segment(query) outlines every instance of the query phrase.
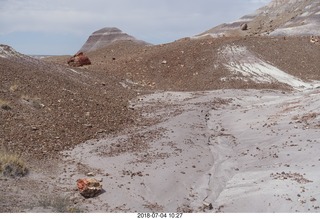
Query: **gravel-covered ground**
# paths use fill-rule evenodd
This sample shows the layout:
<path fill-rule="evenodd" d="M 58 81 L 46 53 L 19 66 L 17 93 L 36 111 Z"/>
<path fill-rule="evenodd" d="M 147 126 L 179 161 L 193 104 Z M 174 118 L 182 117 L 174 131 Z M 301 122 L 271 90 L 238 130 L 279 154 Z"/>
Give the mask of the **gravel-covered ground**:
<path fill-rule="evenodd" d="M 320 65 L 316 58 L 320 56 L 320 46 L 310 43 L 309 37 L 249 37 L 245 38 L 208 38 L 195 40 L 184 39 L 168 44 L 152 46 L 143 46 L 128 42 L 118 42 L 100 50 L 87 54 L 93 65 L 80 68 L 70 68 L 65 64 L 68 59 L 56 57 L 39 60 L 20 55 L 10 57 L 2 54 L 0 58 L 0 149 L 21 155 L 29 167 L 30 175 L 20 179 L 1 178 L 0 211 L 5 212 L 29 211 L 28 203 L 36 206 L 42 196 L 50 197 L 49 191 L 54 191 L 54 195 L 61 195 L 59 181 L 55 178 L 64 164 L 60 153 L 73 148 L 77 145 L 91 139 L 98 139 L 104 136 L 114 136 L 127 130 L 133 131 L 159 123 L 161 118 L 146 118 L 144 109 L 136 109 L 130 105 L 129 101 L 142 95 L 162 91 L 196 91 L 234 89 L 274 89 L 287 92 L 294 89 L 285 83 L 273 82 L 257 83 L 249 76 L 233 71 L 226 67 L 230 60 L 221 57 L 221 51 L 228 46 L 246 48 L 251 55 L 275 67 L 308 83 L 312 80 L 320 80 Z M 130 140 L 130 144 L 120 144 L 121 149 L 115 147 L 115 152 L 130 153 L 140 152 L 142 137 L 138 134 Z M 86 167 L 78 167 L 84 171 L 86 173 Z M 161 106 L 165 108 L 165 103 L 159 102 Z M 70 192 L 62 190 L 64 195 Z"/>

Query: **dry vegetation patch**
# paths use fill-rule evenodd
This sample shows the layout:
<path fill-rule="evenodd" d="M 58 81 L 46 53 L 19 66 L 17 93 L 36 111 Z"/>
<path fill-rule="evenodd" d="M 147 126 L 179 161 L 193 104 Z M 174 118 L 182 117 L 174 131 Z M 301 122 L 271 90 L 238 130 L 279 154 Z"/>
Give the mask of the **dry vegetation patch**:
<path fill-rule="evenodd" d="M 21 177 L 27 175 L 28 171 L 28 168 L 27 168 L 25 163 L 20 156 L 16 155 L 17 154 L 12 154 L 4 152 L 0 152 L 0 172 L 3 176 L 10 177 Z"/>
<path fill-rule="evenodd" d="M 0 108 L 3 110 L 11 110 L 11 108 L 8 101 L 7 101 L 0 99 Z"/>
<path fill-rule="evenodd" d="M 55 213 L 80 213 L 83 211 L 82 210 L 75 206 L 71 198 L 70 197 L 56 196 L 41 196 L 36 206 L 37 207 L 39 207 L 50 210 Z"/>

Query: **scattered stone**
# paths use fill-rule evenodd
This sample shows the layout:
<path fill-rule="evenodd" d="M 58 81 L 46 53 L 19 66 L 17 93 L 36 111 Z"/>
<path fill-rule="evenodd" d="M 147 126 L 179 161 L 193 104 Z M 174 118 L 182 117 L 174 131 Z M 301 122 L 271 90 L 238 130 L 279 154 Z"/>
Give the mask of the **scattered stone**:
<path fill-rule="evenodd" d="M 67 61 L 69 62 L 67 62 L 69 66 L 76 67 L 80 67 L 86 65 L 91 65 L 91 62 L 89 58 L 82 53 L 84 52 L 80 52 L 76 54 Z"/>
<path fill-rule="evenodd" d="M 167 62 L 168 61 L 164 60 L 160 63 L 163 64 L 167 64 Z"/>
<path fill-rule="evenodd" d="M 1 105 L 1 109 L 8 111 L 12 109 L 11 108 L 9 105 L 5 104 L 3 105 Z"/>
<path fill-rule="evenodd" d="M 311 202 L 314 202 L 318 199 L 313 198 L 310 199 Z"/>
<path fill-rule="evenodd" d="M 278 173 L 273 174 L 275 173 L 273 173 L 269 176 L 273 177 L 271 178 L 283 180 L 290 179 L 294 181 L 295 181 L 300 184 L 304 184 L 314 182 L 303 177 L 304 176 L 298 173 L 293 173 L 289 172 L 287 173 L 283 171 L 284 172 Z"/>
<path fill-rule="evenodd" d="M 248 29 L 248 24 L 246 23 L 244 23 L 240 25 L 240 29 L 243 31 L 249 30 Z"/>
<path fill-rule="evenodd" d="M 85 124 L 84 126 L 87 128 L 92 128 L 94 126 L 91 124 Z"/>
<path fill-rule="evenodd" d="M 101 194 L 102 190 L 102 186 L 99 181 L 93 178 L 87 178 L 85 179 L 78 179 L 77 182 L 78 191 L 79 190 L 81 195 L 86 198 L 92 198 L 100 194 Z"/>
<path fill-rule="evenodd" d="M 96 175 L 92 172 L 90 172 L 85 175 L 89 176 L 93 176 Z"/>
<path fill-rule="evenodd" d="M 314 44 L 320 45 L 319 40 L 319 36 L 311 36 L 310 38 L 310 42 Z"/>
<path fill-rule="evenodd" d="M 32 128 L 33 131 L 37 131 L 38 129 L 38 127 L 34 126 Z"/>
<path fill-rule="evenodd" d="M 205 207 L 209 208 L 210 211 L 211 209 L 212 211 L 213 207 L 212 203 L 209 203 L 204 201 L 203 204 Z"/>

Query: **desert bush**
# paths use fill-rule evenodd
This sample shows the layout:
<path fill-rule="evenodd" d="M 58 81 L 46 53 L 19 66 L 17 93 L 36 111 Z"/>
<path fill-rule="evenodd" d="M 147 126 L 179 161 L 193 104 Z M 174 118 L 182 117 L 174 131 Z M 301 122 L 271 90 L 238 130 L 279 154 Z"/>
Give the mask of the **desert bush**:
<path fill-rule="evenodd" d="M 26 166 L 24 161 L 22 160 L 20 156 L 14 154 L 10 154 L 2 152 L 0 152 L 0 172 L 3 176 L 10 177 L 20 177 L 25 176 L 28 172 L 28 170 Z"/>
<path fill-rule="evenodd" d="M 0 99 L 0 108 L 4 110 L 11 110 L 11 107 L 10 107 L 8 102 L 4 100 Z"/>
<path fill-rule="evenodd" d="M 52 209 L 55 213 L 80 213 L 82 212 L 79 208 L 75 207 L 69 197 L 53 196 L 55 197 L 48 196 L 44 196 L 40 198 L 38 204 L 40 207 Z"/>

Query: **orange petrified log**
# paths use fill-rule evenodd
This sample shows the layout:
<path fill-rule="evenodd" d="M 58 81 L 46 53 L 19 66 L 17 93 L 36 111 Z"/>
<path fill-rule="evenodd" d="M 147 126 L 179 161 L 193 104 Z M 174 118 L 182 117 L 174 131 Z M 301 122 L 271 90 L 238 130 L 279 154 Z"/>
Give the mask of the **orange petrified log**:
<path fill-rule="evenodd" d="M 101 183 L 97 180 L 93 178 L 87 178 L 83 179 L 78 179 L 77 181 L 77 185 L 78 189 L 80 192 L 80 194 L 86 198 L 90 198 L 94 197 L 98 195 L 102 192 L 102 187 Z"/>

